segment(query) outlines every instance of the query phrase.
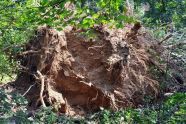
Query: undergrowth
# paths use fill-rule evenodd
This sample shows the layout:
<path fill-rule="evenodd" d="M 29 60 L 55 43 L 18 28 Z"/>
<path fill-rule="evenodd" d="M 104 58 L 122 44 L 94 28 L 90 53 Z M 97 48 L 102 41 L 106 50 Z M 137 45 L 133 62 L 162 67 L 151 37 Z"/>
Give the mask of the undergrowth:
<path fill-rule="evenodd" d="M 74 124 L 78 123 L 83 124 L 89 123 L 112 124 L 118 124 L 122 123 L 133 124 L 158 124 L 156 123 L 163 124 L 185 124 L 186 122 L 186 93 L 176 93 L 162 101 L 151 106 L 147 106 L 143 108 L 136 108 L 138 109 L 129 108 L 121 110 L 114 112 L 101 108 L 101 111 L 90 115 L 86 117 L 82 118 L 75 118 L 69 117 L 59 113 L 53 112 L 53 108 L 50 107 L 42 108 L 34 112 L 32 110 L 31 112 L 27 110 L 27 106 L 28 102 L 25 98 L 18 94 L 5 92 L 5 90 L 1 89 L 0 90 L 0 124 L 14 123 L 19 124 L 38 124 L 42 123 L 51 124 L 57 123 L 68 124 Z"/>

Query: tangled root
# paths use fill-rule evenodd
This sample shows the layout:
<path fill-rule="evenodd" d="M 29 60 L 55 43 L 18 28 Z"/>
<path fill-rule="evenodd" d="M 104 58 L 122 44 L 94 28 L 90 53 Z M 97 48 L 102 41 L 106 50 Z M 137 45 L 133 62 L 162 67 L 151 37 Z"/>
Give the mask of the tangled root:
<path fill-rule="evenodd" d="M 148 71 L 150 65 L 150 61 L 149 59 L 150 55 L 147 51 L 148 47 L 147 43 L 143 43 L 143 36 L 137 36 L 137 34 L 131 34 L 126 37 L 126 30 L 112 29 L 112 30 L 105 27 L 101 29 L 101 31 L 94 30 L 96 35 L 95 40 L 87 40 L 82 34 L 83 30 L 77 30 L 63 31 L 59 32 L 54 29 L 46 27 L 40 27 L 36 33 L 36 37 L 32 38 L 25 48 L 25 54 L 22 54 L 21 65 L 28 70 L 22 72 L 19 76 L 16 82 L 19 86 L 23 86 L 27 87 L 36 82 L 37 86 L 31 89 L 26 96 L 33 103 L 40 103 L 44 106 L 51 105 L 58 105 L 58 111 L 72 115 L 75 114 L 85 114 L 88 112 L 99 110 L 100 107 L 109 108 L 115 110 L 130 106 L 136 106 L 142 103 L 144 96 L 149 95 L 155 98 L 158 93 L 158 82 L 152 79 Z M 37 79 L 38 74 L 39 76 L 44 78 Z M 42 91 L 37 87 L 41 87 Z"/>

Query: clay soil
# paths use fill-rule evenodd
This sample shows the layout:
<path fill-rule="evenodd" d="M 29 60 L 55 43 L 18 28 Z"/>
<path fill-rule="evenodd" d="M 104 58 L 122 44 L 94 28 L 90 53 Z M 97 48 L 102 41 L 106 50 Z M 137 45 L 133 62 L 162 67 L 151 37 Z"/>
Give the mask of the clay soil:
<path fill-rule="evenodd" d="M 151 66 L 153 56 L 149 53 L 149 49 L 152 49 L 152 39 L 144 33 L 139 33 L 135 26 L 131 29 L 127 28 L 121 29 L 110 29 L 105 26 L 98 26 L 92 29 L 93 38 L 88 37 L 86 31 L 76 29 L 71 27 L 67 28 L 63 31 L 58 31 L 48 27 L 42 26 L 44 27 L 39 27 L 34 36 L 25 46 L 25 50 L 21 54 L 19 59 L 21 62 L 21 72 L 15 82 L 16 87 L 23 93 L 29 101 L 31 107 L 37 108 L 42 105 L 47 106 L 51 105 L 55 107 L 57 111 L 71 115 L 77 114 L 82 115 L 99 110 L 101 108 L 105 108 L 113 110 L 116 110 L 127 107 L 136 107 L 144 103 L 144 96 L 149 96 L 155 99 L 158 94 L 159 85 L 157 81 L 153 79 L 149 70 Z"/>

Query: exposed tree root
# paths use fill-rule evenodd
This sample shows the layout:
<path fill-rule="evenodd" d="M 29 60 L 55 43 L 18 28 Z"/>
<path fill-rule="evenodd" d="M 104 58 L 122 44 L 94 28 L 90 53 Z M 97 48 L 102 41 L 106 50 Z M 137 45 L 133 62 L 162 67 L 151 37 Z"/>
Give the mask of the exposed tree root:
<path fill-rule="evenodd" d="M 44 80 L 45 80 L 43 75 L 42 75 L 40 71 L 37 71 L 37 73 L 39 76 L 39 78 L 41 82 L 41 86 L 40 95 L 40 99 L 43 106 L 44 107 L 46 107 L 46 105 L 43 98 L 43 93 L 45 84 Z"/>
<path fill-rule="evenodd" d="M 116 110 L 129 106 L 134 107 L 140 105 L 147 94 L 154 98 L 158 95 L 159 87 L 158 82 L 152 78 L 148 72 L 151 62 L 151 55 L 147 52 L 151 45 L 143 36 L 137 35 L 139 29 L 141 26 L 140 24 L 134 26 L 127 36 L 126 33 L 126 29 L 121 30 L 117 29 L 110 29 L 105 26 L 99 32 L 95 29 L 97 36 L 96 41 L 89 41 L 85 40 L 85 37 L 81 36 L 82 30 L 73 30 L 66 32 L 59 32 L 53 29 L 46 27 L 40 27 L 36 33 L 36 36 L 26 46 L 24 54 L 22 54 L 21 62 L 21 66 L 27 69 L 20 74 L 16 82 L 18 84 L 24 83 L 27 88 L 37 81 L 33 74 L 37 74 L 41 85 L 40 91 L 37 87 L 30 89 L 26 95 L 34 104 L 38 98 L 43 106 L 51 105 L 55 106 L 58 111 L 72 115 L 76 114 L 80 114 L 80 115 L 99 110 L 101 107 Z"/>

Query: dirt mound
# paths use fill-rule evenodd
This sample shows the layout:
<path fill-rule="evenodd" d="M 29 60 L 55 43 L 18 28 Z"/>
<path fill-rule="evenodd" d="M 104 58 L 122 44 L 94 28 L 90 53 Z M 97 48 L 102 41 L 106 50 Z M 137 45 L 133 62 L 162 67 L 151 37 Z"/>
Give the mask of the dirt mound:
<path fill-rule="evenodd" d="M 147 51 L 151 46 L 148 39 L 138 33 L 139 27 L 133 27 L 130 31 L 126 28 L 122 29 L 109 29 L 106 27 L 98 26 L 91 30 L 96 37 L 89 39 L 84 34 L 84 30 L 71 29 L 59 32 L 54 29 L 46 27 L 40 27 L 36 32 L 35 36 L 26 46 L 25 51 L 21 55 L 21 59 L 22 73 L 17 77 L 16 86 L 20 87 L 24 87 L 25 94 L 30 101 L 30 106 L 47 105 L 52 105 L 56 107 L 58 111 L 72 115 L 74 114 L 78 114 L 82 115 L 88 112 L 92 112 L 100 109 L 100 107 L 108 108 L 114 110 L 125 107 L 132 106 L 136 106 L 142 103 L 145 96 L 157 97 L 158 89 L 158 82 L 152 79 L 148 71 L 150 66 L 150 60 L 151 56 Z"/>

